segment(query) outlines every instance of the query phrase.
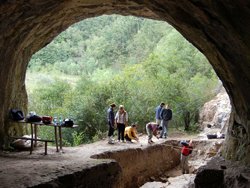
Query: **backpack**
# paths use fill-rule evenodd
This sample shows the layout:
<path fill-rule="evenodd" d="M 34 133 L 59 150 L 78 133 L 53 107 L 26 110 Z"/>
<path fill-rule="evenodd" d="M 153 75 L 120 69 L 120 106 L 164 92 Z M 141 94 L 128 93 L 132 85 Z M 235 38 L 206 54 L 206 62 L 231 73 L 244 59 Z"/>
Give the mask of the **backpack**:
<path fill-rule="evenodd" d="M 11 109 L 9 115 L 10 113 L 10 118 L 15 121 L 19 121 L 24 119 L 24 116 L 22 111 L 18 109 Z"/>
<path fill-rule="evenodd" d="M 34 114 L 34 115 L 27 116 L 26 119 L 27 122 L 41 122 L 42 120 L 43 119 L 39 116 Z"/>
<path fill-rule="evenodd" d="M 51 116 L 42 116 L 42 122 L 45 124 L 51 124 L 53 119 Z"/>
<path fill-rule="evenodd" d="M 69 118 L 65 119 L 61 125 L 62 126 L 69 127 L 73 127 L 74 123 L 72 119 L 67 119 Z"/>

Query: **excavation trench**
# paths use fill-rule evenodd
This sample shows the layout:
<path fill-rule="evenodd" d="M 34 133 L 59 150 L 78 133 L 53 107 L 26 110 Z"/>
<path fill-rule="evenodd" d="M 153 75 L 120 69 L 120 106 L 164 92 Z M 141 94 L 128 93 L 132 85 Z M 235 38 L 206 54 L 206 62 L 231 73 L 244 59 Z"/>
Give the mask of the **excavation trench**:
<path fill-rule="evenodd" d="M 180 161 L 180 140 L 169 140 L 163 143 L 143 148 L 128 149 L 120 151 L 105 152 L 97 155 L 93 155 L 92 158 L 99 159 L 113 159 L 118 162 L 118 163 L 121 168 L 120 181 L 119 185 L 122 187 L 139 187 L 148 182 L 160 182 L 167 183 L 169 177 L 174 177 L 182 175 L 181 170 L 179 165 Z M 200 166 L 206 164 L 210 157 L 215 155 L 218 151 L 222 143 L 222 141 L 218 143 L 214 141 L 207 140 L 199 141 L 193 141 L 194 150 L 190 159 L 190 173 L 194 174 Z"/>
<path fill-rule="evenodd" d="M 77 147 L 65 147 L 63 153 L 57 153 L 53 147 L 48 147 L 48 155 L 43 155 L 43 147 L 34 151 L 31 156 L 26 151 L 20 152 L 0 153 L 0 187 L 13 187 L 17 188 L 30 187 L 37 187 L 41 188 L 56 187 L 70 188 L 75 187 L 108 187 L 112 188 L 139 187 L 143 185 L 147 182 L 157 181 L 162 182 L 167 182 L 169 177 L 177 176 L 181 174 L 169 175 L 170 170 L 179 170 L 180 156 L 180 139 L 175 140 L 159 141 L 155 144 L 150 146 L 145 142 L 131 144 L 125 143 L 118 143 L 111 146 L 104 141 L 102 141 Z M 207 155 L 207 151 L 214 142 L 207 141 L 193 140 L 194 148 L 192 160 L 193 161 L 191 173 L 195 173 L 196 169 L 202 164 L 195 164 L 196 161 L 201 160 Z"/>
<path fill-rule="evenodd" d="M 121 183 L 121 187 L 138 187 L 144 184 L 145 182 L 152 181 L 152 177 L 161 177 L 160 175 L 169 170 L 177 166 L 180 162 L 178 149 L 175 149 L 174 147 L 164 144 L 160 144 L 144 148 L 126 149 L 127 150 L 118 151 L 106 152 L 92 156 L 92 158 L 99 159 L 113 159 L 118 162 L 122 170 L 120 178 Z"/>

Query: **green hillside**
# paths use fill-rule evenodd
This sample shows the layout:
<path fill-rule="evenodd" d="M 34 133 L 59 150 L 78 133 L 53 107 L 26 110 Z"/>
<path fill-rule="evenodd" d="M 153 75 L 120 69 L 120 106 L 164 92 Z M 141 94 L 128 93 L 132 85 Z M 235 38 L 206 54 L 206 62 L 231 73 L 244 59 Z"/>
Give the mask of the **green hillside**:
<path fill-rule="evenodd" d="M 106 112 L 108 105 L 112 102 L 124 105 L 129 115 L 129 123 L 136 122 L 140 125 L 139 131 L 143 133 L 145 124 L 150 121 L 154 121 L 154 108 L 162 101 L 170 104 L 173 111 L 173 119 L 170 126 L 180 129 L 194 129 L 197 121 L 198 112 L 202 105 L 214 95 L 219 82 L 212 68 L 204 56 L 178 33 L 174 28 L 164 22 L 140 18 L 113 15 L 93 18 L 85 20 L 72 26 L 58 36 L 49 44 L 34 55 L 29 64 L 26 82 L 29 98 L 29 110 L 35 111 L 39 114 L 46 115 L 69 117 L 73 118 L 80 126 L 75 132 L 68 131 L 64 133 L 66 136 L 64 142 L 70 145 L 75 145 L 95 140 L 102 137 L 107 130 L 106 119 Z M 48 137 L 52 136 L 50 132 L 43 131 Z"/>

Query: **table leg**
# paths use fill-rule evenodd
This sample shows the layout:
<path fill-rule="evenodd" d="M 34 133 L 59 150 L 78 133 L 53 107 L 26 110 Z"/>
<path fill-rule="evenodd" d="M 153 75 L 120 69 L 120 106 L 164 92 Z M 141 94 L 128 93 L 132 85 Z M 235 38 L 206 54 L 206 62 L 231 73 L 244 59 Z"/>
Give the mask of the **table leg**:
<path fill-rule="evenodd" d="M 47 155 L 47 142 L 45 142 L 45 155 Z"/>
<path fill-rule="evenodd" d="M 58 142 L 57 131 L 57 126 L 54 126 L 55 134 L 55 140 L 56 148 L 56 152 L 59 152 L 58 146 Z"/>
<path fill-rule="evenodd" d="M 60 146 L 60 150 L 62 150 L 62 136 L 61 125 L 59 128 L 59 136 Z"/>
<path fill-rule="evenodd" d="M 30 154 L 32 154 L 33 148 L 33 138 L 34 140 L 33 135 L 33 124 L 31 122 L 30 126 L 31 124 L 31 143 Z"/>
<path fill-rule="evenodd" d="M 37 147 L 37 125 L 34 124 L 34 130 L 35 142 L 34 147 Z"/>

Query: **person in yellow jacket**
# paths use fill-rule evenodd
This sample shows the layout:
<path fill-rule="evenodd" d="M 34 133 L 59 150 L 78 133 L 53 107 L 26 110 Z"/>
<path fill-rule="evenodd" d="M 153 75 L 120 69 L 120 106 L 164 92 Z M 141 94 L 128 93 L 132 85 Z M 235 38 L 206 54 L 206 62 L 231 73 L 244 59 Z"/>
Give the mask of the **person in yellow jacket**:
<path fill-rule="evenodd" d="M 132 140 L 140 141 L 139 140 L 139 139 L 136 132 L 137 132 L 136 130 L 137 126 L 136 124 L 132 124 L 132 125 L 125 128 L 124 138 L 125 138 L 127 142 L 132 142 Z"/>

